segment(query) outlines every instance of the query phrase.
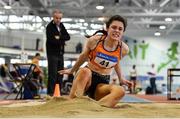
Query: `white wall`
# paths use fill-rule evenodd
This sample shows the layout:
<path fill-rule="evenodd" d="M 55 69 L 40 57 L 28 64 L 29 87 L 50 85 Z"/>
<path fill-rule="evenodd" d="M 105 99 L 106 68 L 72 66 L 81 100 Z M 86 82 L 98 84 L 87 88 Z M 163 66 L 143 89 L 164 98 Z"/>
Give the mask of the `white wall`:
<path fill-rule="evenodd" d="M 44 50 L 46 50 L 45 47 L 46 37 L 45 32 L 43 33 L 33 32 L 17 31 L 5 30 L 7 31 L 2 30 L 4 31 L 0 31 L 0 44 L 1 46 L 5 46 L 9 47 L 18 46 L 22 47 L 23 43 L 24 44 L 24 48 L 27 49 L 35 49 L 36 45 L 36 40 L 37 38 L 41 39 L 40 43 L 39 44 L 39 48 L 44 48 Z M 81 42 L 83 45 L 85 40 L 86 40 L 84 36 L 80 35 L 71 35 L 71 40 L 66 42 L 65 51 L 70 52 L 75 52 L 75 47 L 78 42 Z M 23 41 L 24 39 L 24 43 Z"/>
<path fill-rule="evenodd" d="M 13 47 L 14 46 L 20 46 L 22 49 L 22 45 L 25 47 L 23 48 L 31 49 L 35 49 L 36 45 L 36 40 L 37 38 L 41 39 L 40 43 L 39 44 L 39 48 L 43 48 L 43 35 L 42 33 L 34 32 L 27 32 L 22 30 L 21 32 L 21 30 L 17 31 L 11 30 L 2 30 L 4 31 L 0 31 L 0 42 L 1 46 Z"/>
<path fill-rule="evenodd" d="M 162 63 L 163 63 L 167 62 L 169 58 L 168 58 L 167 54 L 168 50 L 171 46 L 171 43 L 174 42 L 178 42 L 178 44 L 179 44 L 177 49 L 178 53 L 177 57 L 179 62 L 180 60 L 180 44 L 179 35 L 177 32 L 176 34 L 172 33 L 167 35 L 163 35 L 159 37 L 156 37 L 152 35 L 149 35 L 145 33 L 141 32 L 141 33 L 137 31 L 138 32 L 133 32 L 125 34 L 132 39 L 128 40 L 128 44 L 131 51 L 133 51 L 133 48 L 134 44 L 133 40 L 137 40 L 137 45 L 141 44 L 144 39 L 145 43 L 148 43 L 149 45 L 146 56 L 145 60 L 142 60 L 141 57 L 141 50 L 138 46 L 138 53 L 137 58 L 130 59 L 130 57 L 128 56 L 124 57 L 121 62 L 122 70 L 123 68 L 123 73 L 127 76 L 129 75 L 129 71 L 132 67 L 133 63 L 137 65 L 138 74 L 141 75 L 147 75 L 147 73 L 150 69 L 151 68 L 151 64 L 153 63 L 156 65 L 156 69 Z M 172 68 L 171 64 L 175 64 L 175 62 L 172 62 L 170 63 L 158 73 L 158 76 L 164 76 L 164 80 L 162 81 L 158 81 L 159 85 L 160 85 L 163 83 L 167 84 L 167 70 L 168 68 Z M 145 85 L 149 85 L 149 81 L 144 81 Z M 176 68 L 180 68 L 180 61 L 179 63 Z M 179 86 L 180 85 L 180 81 L 176 82 Z M 180 75 L 180 72 L 179 73 Z"/>
<path fill-rule="evenodd" d="M 84 46 L 85 41 L 86 43 L 86 38 L 84 36 L 80 35 L 71 35 L 71 39 L 70 40 L 66 42 L 65 51 L 70 52 L 75 52 L 76 49 L 75 48 L 78 42 L 81 42 Z"/>

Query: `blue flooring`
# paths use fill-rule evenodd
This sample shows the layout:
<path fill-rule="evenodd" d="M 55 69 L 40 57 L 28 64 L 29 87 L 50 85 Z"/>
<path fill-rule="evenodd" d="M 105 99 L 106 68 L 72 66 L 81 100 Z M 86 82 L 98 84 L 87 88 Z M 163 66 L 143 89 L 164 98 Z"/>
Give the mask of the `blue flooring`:
<path fill-rule="evenodd" d="M 135 102 L 139 103 L 137 102 L 142 103 L 144 103 L 153 102 L 145 99 L 144 99 L 133 96 L 129 95 L 125 95 L 120 101 L 121 102 Z"/>

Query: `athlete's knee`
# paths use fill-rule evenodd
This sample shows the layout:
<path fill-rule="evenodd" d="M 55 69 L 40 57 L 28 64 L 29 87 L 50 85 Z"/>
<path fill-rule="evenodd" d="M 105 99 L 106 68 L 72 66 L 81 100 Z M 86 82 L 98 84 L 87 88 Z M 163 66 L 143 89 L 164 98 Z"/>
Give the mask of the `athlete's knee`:
<path fill-rule="evenodd" d="M 81 68 L 79 71 L 79 72 L 82 76 L 89 77 L 91 73 L 91 71 L 87 68 Z"/>
<path fill-rule="evenodd" d="M 119 86 L 115 86 L 114 88 L 114 92 L 117 98 L 121 98 L 125 95 L 125 91 L 123 87 Z"/>
<path fill-rule="evenodd" d="M 91 71 L 87 68 L 81 68 L 78 73 L 80 74 L 78 74 L 80 78 L 81 77 L 80 79 L 87 80 L 89 80 L 91 76 Z"/>

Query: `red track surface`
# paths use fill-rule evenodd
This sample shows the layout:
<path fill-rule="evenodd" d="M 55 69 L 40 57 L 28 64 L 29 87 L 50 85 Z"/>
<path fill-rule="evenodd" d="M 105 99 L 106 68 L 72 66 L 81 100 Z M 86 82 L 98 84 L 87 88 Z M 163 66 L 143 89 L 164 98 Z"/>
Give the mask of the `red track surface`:
<path fill-rule="evenodd" d="M 167 96 L 155 95 L 133 95 L 133 96 L 144 99 L 155 102 L 169 103 L 180 103 L 180 100 L 169 100 L 168 101 Z"/>

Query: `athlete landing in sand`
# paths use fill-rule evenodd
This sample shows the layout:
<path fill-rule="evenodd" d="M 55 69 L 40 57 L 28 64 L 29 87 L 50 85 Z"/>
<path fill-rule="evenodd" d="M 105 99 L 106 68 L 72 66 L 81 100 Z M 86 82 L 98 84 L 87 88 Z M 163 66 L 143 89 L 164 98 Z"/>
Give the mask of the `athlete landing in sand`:
<path fill-rule="evenodd" d="M 94 35 L 88 39 L 83 51 L 82 52 L 77 60 L 75 64 L 71 69 L 61 70 L 58 72 L 61 74 L 72 74 L 76 72 L 75 78 L 73 82 L 73 83 L 69 97 L 71 98 L 75 98 L 77 96 L 82 96 L 86 94 L 90 97 L 96 100 L 102 105 L 108 107 L 114 107 L 125 94 L 125 91 L 123 87 L 119 85 L 113 85 L 109 84 L 110 76 L 110 74 L 113 68 L 114 68 L 116 72 L 120 82 L 120 84 L 124 84 L 129 86 L 133 84 L 127 80 L 126 80 L 121 71 L 120 62 L 121 59 L 127 54 L 128 54 L 129 50 L 128 46 L 121 40 L 127 25 L 126 20 L 122 17 L 118 15 L 114 15 L 116 16 L 113 16 L 107 21 L 106 26 L 106 31 L 103 31 L 103 35 Z M 88 61 L 88 65 L 83 68 L 78 68 L 86 61 Z"/>

